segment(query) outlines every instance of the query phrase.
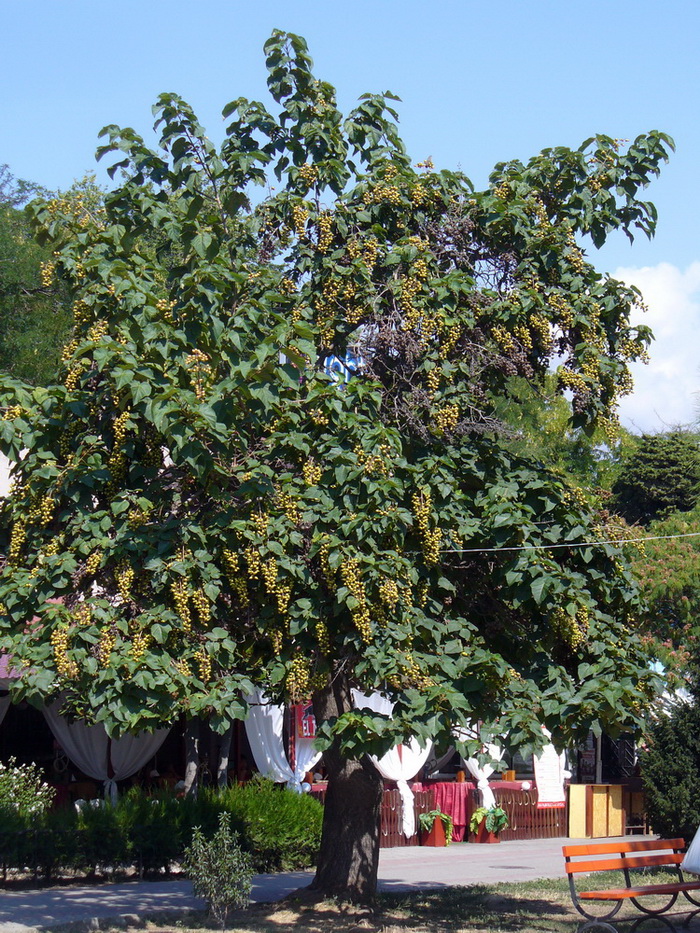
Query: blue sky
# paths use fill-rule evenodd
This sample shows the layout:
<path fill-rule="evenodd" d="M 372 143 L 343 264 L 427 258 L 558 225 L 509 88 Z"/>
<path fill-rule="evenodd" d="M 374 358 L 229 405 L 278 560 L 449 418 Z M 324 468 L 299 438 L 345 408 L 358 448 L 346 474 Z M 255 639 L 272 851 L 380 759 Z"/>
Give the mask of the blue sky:
<path fill-rule="evenodd" d="M 14 174 L 56 189 L 93 170 L 98 129 L 111 122 L 150 132 L 150 108 L 160 91 L 175 90 L 192 104 L 214 140 L 222 133 L 221 107 L 239 95 L 268 101 L 262 44 L 275 27 L 305 35 L 319 76 L 337 86 L 341 107 L 347 108 L 365 91 L 391 90 L 400 95 L 401 127 L 410 152 L 418 160 L 430 154 L 438 167 L 460 167 L 481 187 L 495 161 L 524 158 L 550 145 L 576 145 L 596 131 L 628 139 L 651 128 L 674 135 L 678 151 L 648 193 L 659 209 L 658 233 L 651 243 L 638 239 L 631 248 L 622 236 L 609 243 L 595 259 L 600 268 L 618 273 L 642 286 L 651 306 L 647 322 L 663 332 L 652 351 L 652 365 L 637 377 L 637 391 L 622 407 L 624 420 L 640 429 L 654 429 L 695 418 L 700 388 L 700 219 L 698 88 L 700 84 L 700 7 L 685 0 L 589 0 L 578 4 L 564 0 L 466 0 L 428 4 L 405 0 L 359 0 L 346 4 L 308 0 L 249 3 L 226 0 L 4 0 L 0 5 L 0 158 Z"/>

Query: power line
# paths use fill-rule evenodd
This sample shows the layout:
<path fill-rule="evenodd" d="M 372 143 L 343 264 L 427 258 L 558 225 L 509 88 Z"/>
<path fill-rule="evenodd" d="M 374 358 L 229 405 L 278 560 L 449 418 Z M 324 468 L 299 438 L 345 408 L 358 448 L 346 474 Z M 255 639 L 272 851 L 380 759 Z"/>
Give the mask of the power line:
<path fill-rule="evenodd" d="M 461 549 L 447 549 L 441 553 L 477 553 L 530 550 L 548 550 L 556 548 L 595 547 L 593 546 L 612 545 L 621 546 L 627 544 L 635 544 L 639 542 L 694 537 L 700 537 L 700 532 L 653 536 L 630 539 L 614 539 L 601 541 L 556 543 L 545 545 L 527 545 Z"/>

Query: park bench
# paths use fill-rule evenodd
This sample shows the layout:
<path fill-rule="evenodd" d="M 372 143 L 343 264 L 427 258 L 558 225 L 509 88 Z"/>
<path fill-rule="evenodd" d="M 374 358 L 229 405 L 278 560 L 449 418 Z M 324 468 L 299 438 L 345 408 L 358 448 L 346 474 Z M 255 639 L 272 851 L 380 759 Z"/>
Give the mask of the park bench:
<path fill-rule="evenodd" d="M 695 901 L 689 892 L 700 889 L 700 880 L 685 881 L 680 865 L 684 858 L 683 851 L 685 844 L 683 839 L 658 840 L 636 839 L 635 840 L 595 844 L 564 845 L 563 850 L 573 905 L 588 920 L 608 920 L 616 914 L 625 900 L 629 899 L 640 910 L 647 914 L 658 915 L 670 909 L 681 892 L 693 905 L 700 906 L 700 901 Z M 575 876 L 581 873 L 602 872 L 607 871 L 623 871 L 626 887 L 579 891 L 575 884 Z M 668 868 L 677 874 L 679 880 L 668 883 L 634 885 L 631 881 L 629 871 L 651 867 Z M 604 914 L 588 913 L 581 904 L 588 901 L 615 902 L 611 910 Z M 639 897 L 655 896 L 668 896 L 668 901 L 661 907 L 651 908 L 639 902 Z"/>

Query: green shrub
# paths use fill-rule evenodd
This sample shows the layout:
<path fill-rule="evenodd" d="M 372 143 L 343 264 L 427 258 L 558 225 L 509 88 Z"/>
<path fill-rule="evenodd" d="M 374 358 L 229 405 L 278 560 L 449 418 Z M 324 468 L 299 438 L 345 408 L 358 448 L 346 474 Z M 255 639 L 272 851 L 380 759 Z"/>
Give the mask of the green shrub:
<path fill-rule="evenodd" d="M 700 824 L 700 708 L 694 703 L 676 705 L 669 715 L 663 715 L 650 726 L 645 749 L 640 751 L 640 766 L 646 799 L 647 818 L 653 831 L 666 838 L 680 836 L 690 841 Z"/>
<path fill-rule="evenodd" d="M 265 780 L 257 780 L 244 785 L 233 785 L 219 793 L 224 808 L 242 827 L 242 844 L 253 856 L 256 872 L 303 869 L 314 865 L 319 848 L 323 815 L 323 806 L 309 795 L 298 794 Z"/>
<path fill-rule="evenodd" d="M 107 801 L 87 801 L 76 814 L 77 834 L 78 845 L 74 860 L 75 867 L 85 872 L 90 876 L 119 868 L 130 862 L 129 844 L 124 825 L 120 820 L 118 806 L 114 806 Z"/>
<path fill-rule="evenodd" d="M 211 912 L 224 930 L 230 910 L 247 906 L 252 886 L 253 869 L 251 856 L 242 850 L 236 833 L 231 830 L 231 818 L 229 813 L 220 813 L 218 830 L 207 840 L 200 827 L 194 827 L 191 845 L 184 851 L 183 868 L 192 881 L 195 894 L 205 899 Z"/>
<path fill-rule="evenodd" d="M 90 875 L 133 865 L 141 875 L 169 870 L 173 862 L 179 862 L 190 843 L 196 826 L 206 839 L 215 835 L 222 814 L 227 814 L 231 831 L 239 837 L 241 848 L 250 854 L 255 872 L 304 869 L 314 864 L 320 842 L 323 808 L 314 798 L 282 789 L 265 779 L 220 790 L 203 790 L 197 799 L 179 799 L 168 790 L 149 797 L 139 788 L 128 790 L 113 807 L 110 803 L 88 804 L 78 812 L 71 806 L 37 815 L 6 807 L 0 842 L 0 865 L 53 878 L 59 871 L 77 870 Z"/>
<path fill-rule="evenodd" d="M 183 851 L 179 831 L 179 810 L 182 802 L 168 791 L 147 797 L 140 788 L 133 788 L 119 799 L 116 808 L 117 822 L 125 842 L 125 857 L 137 867 L 140 876 L 160 871 L 168 871 L 172 862 L 180 858 Z"/>

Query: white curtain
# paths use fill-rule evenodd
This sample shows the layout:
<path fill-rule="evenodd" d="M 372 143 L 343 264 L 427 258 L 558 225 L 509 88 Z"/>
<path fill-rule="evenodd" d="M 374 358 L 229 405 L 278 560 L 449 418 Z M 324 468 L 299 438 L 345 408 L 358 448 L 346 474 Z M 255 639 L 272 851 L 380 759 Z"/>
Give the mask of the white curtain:
<path fill-rule="evenodd" d="M 429 741 L 423 749 L 416 739 L 411 739 L 408 744 L 400 744 L 392 748 L 383 757 L 369 756 L 383 778 L 396 782 L 402 802 L 402 831 L 407 838 L 415 834 L 414 795 L 407 782 L 416 776 L 424 765 L 432 750 L 433 743 Z M 357 709 L 365 708 L 391 717 L 394 705 L 384 696 L 378 693 L 367 696 L 353 689 L 353 700 Z"/>
<path fill-rule="evenodd" d="M 467 759 L 462 759 L 470 774 L 475 778 L 480 795 L 480 805 L 488 809 L 496 805 L 495 796 L 488 780 L 495 770 L 491 763 L 480 764 L 477 758 L 471 757 Z M 500 746 L 493 744 L 486 744 L 483 750 L 495 761 L 500 761 L 504 751 Z M 475 738 L 479 735 L 474 727 L 470 729 L 455 729 L 453 733 L 457 739 L 464 741 L 468 738 Z"/>
<path fill-rule="evenodd" d="M 126 779 L 134 774 L 154 756 L 170 731 L 170 727 L 151 733 L 141 733 L 110 740 L 102 724 L 88 725 L 78 720 L 71 722 L 60 714 L 60 701 L 44 708 L 44 714 L 55 737 L 67 755 L 79 769 L 93 779 L 103 781 L 105 797 L 110 797 L 114 803 L 117 798 L 117 781 Z"/>
<path fill-rule="evenodd" d="M 285 753 L 283 736 L 284 708 L 266 701 L 264 694 L 258 690 L 246 698 L 250 708 L 246 722 L 246 733 L 259 772 L 277 783 L 285 782 L 290 789 L 299 792 L 306 772 L 312 769 L 322 756 L 314 747 L 313 739 L 299 738 L 295 742 L 296 766 L 292 769 Z"/>
<path fill-rule="evenodd" d="M 565 767 L 566 761 L 564 753 L 558 754 L 553 744 L 549 743 L 537 754 L 533 758 L 535 779 L 538 793 L 538 807 L 555 806 L 565 806 L 566 796 L 563 782 L 572 775 Z M 547 738 L 551 738 L 551 734 L 546 728 L 542 727 L 543 732 Z"/>

